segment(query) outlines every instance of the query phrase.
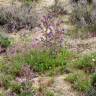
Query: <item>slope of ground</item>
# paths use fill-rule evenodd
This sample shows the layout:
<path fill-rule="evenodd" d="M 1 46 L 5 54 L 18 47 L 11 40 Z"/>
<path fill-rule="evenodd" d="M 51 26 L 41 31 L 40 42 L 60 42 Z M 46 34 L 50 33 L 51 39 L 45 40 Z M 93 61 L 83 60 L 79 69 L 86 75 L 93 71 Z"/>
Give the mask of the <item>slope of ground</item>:
<path fill-rule="evenodd" d="M 74 30 L 74 26 L 70 23 L 70 15 L 68 14 L 63 16 L 64 20 L 64 26 L 63 26 L 66 32 L 65 33 L 64 46 L 71 50 L 81 54 L 86 54 L 91 52 L 95 52 L 96 50 L 96 38 L 91 38 L 85 39 L 83 40 L 78 38 L 78 39 L 69 38 L 71 37 L 65 34 L 68 34 L 66 33 L 71 31 Z M 38 41 L 39 43 L 42 36 L 42 32 L 37 28 L 38 29 L 34 29 L 34 33 L 33 31 L 31 32 L 27 30 L 24 29 L 20 30 L 20 32 L 10 34 L 6 34 L 11 38 L 13 38 L 15 43 L 14 44 L 11 48 L 8 49 L 9 55 L 11 54 L 12 49 L 15 49 L 16 52 L 16 49 L 23 53 L 23 51 L 26 51 L 26 49 L 30 49 L 33 47 L 29 45 L 33 45 L 31 44 L 36 45 L 38 45 Z M 63 79 L 65 79 L 67 75 L 65 73 L 64 75 L 56 76 L 54 77 L 54 81 L 52 85 L 51 83 L 51 87 L 49 87 L 50 90 L 54 92 L 56 96 L 79 96 L 79 93 L 74 90 L 71 85 L 72 84 L 70 84 Z M 54 0 L 51 0 L 53 1 L 49 3 L 49 0 L 41 0 L 43 1 L 39 3 L 41 4 L 37 4 L 37 10 L 38 8 L 42 9 L 46 6 L 49 6 L 54 5 Z M 7 6 L 12 1 L 10 0 L 0 0 L 0 4 L 3 6 Z M 70 13 L 70 5 L 65 8 L 68 12 L 69 11 L 68 13 Z M 38 87 L 38 78 L 36 78 L 34 82 L 36 82 L 36 83 Z M 69 3 L 67 2 L 69 1 L 65 0 L 64 1 L 66 5 Z M 2 56 L 0 56 L 0 59 L 2 59 Z M 51 79 L 49 78 L 47 78 L 47 79 Z M 23 32 L 23 36 L 22 34 Z M 26 42 L 27 40 L 27 44 Z M 45 77 L 46 79 L 46 75 Z M 41 76 L 40 78 L 42 78 Z M 27 39 L 24 39 L 25 38 Z M 25 50 L 22 50 L 23 49 Z"/>
<path fill-rule="evenodd" d="M 54 82 L 52 86 L 50 87 L 51 91 L 52 89 L 55 94 L 55 96 L 79 96 L 80 94 L 74 90 L 73 90 L 72 86 L 69 86 L 71 85 L 67 82 L 63 80 L 65 79 L 67 75 L 66 74 L 64 75 L 58 76 L 54 78 Z"/>
<path fill-rule="evenodd" d="M 13 1 L 11 0 L 0 0 L 0 6 L 6 6 L 11 5 L 9 4 Z"/>

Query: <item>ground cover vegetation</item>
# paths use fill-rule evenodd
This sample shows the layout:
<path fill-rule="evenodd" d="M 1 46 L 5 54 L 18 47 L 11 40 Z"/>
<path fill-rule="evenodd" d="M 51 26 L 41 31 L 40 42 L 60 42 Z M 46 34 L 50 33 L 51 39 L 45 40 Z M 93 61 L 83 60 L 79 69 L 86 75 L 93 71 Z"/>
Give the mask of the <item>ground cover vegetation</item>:
<path fill-rule="evenodd" d="M 61 75 L 63 76 L 67 75 L 67 76 L 64 80 L 64 81 L 69 82 L 73 89 L 81 93 L 85 96 L 96 96 L 96 52 L 90 52 L 86 54 L 79 53 L 69 49 L 68 48 L 66 41 L 66 37 L 70 38 L 72 36 L 66 35 L 66 28 L 64 28 L 65 20 L 65 16 L 63 19 L 63 16 L 67 15 L 71 18 L 67 20 L 69 20 L 71 24 L 75 26 L 75 30 L 71 30 L 75 34 L 78 34 L 76 38 L 80 35 L 82 34 L 86 35 L 87 38 L 95 38 L 96 34 L 96 2 L 93 0 L 94 1 L 88 0 L 84 0 L 82 3 L 82 0 L 70 0 L 73 9 L 71 13 L 67 13 L 63 6 L 60 5 L 59 1 L 55 0 L 55 5 L 48 8 L 45 8 L 47 12 L 43 11 L 46 13 L 42 14 L 41 15 L 43 9 L 38 11 L 37 9 L 36 11 L 36 4 L 40 3 L 42 0 L 38 2 L 33 2 L 36 0 L 21 0 L 17 2 L 19 2 L 23 4 L 20 6 L 15 5 L 11 5 L 7 7 L 0 7 L 0 28 L 1 28 L 5 31 L 4 33 L 8 35 L 6 38 L 1 32 L 0 37 L 0 96 L 55 96 L 55 91 L 51 89 L 50 90 L 49 85 L 54 83 L 54 77 Z M 33 29 L 38 27 L 41 33 L 37 33 L 43 35 L 39 38 L 35 38 L 33 41 L 34 37 L 29 43 L 30 47 L 28 45 L 28 41 L 27 43 L 23 40 L 22 42 L 27 45 L 23 45 L 29 47 L 23 47 L 21 48 L 25 50 L 23 53 L 17 52 L 14 56 L 12 55 L 14 52 L 9 55 L 7 54 L 8 50 L 12 47 L 16 52 L 16 48 L 20 48 L 20 46 L 19 45 L 13 48 L 12 41 L 11 41 L 10 37 L 8 37 L 9 35 L 18 34 L 23 29 L 34 32 L 33 31 Z M 51 78 L 51 80 L 42 84 L 43 80 L 41 79 L 40 78 L 42 77 L 46 77 Z M 34 78 L 38 79 L 39 77 L 39 81 L 38 80 L 35 87 L 35 85 L 36 79 L 34 82 Z M 39 42 L 39 43 L 34 44 L 31 42 Z"/>

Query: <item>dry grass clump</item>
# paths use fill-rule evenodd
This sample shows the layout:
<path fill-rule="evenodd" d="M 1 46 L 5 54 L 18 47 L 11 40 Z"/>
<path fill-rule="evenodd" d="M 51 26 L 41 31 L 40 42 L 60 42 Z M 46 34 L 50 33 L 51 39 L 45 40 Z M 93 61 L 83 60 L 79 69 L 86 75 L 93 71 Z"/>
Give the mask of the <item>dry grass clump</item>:
<path fill-rule="evenodd" d="M 55 0 L 55 4 L 52 6 L 51 7 L 51 11 L 56 14 L 59 15 L 64 15 L 68 14 L 68 13 L 65 7 L 66 7 L 65 1 L 61 0 Z"/>
<path fill-rule="evenodd" d="M 39 0 L 20 0 L 18 1 L 27 2 L 32 2 L 36 1 L 37 2 Z"/>
<path fill-rule="evenodd" d="M 39 12 L 36 11 L 34 5 L 35 4 L 29 5 L 26 4 L 22 5 L 18 7 L 16 5 L 12 5 L 5 8 L 6 7 L 0 7 L 0 26 L 2 26 L 9 32 L 19 31 L 19 30 L 23 28 L 30 29 L 34 28 L 35 26 L 39 25 L 39 19 L 40 21 L 39 17 L 39 15 L 40 17 Z"/>
<path fill-rule="evenodd" d="M 96 24 L 96 14 L 95 16 L 96 12 L 96 6 L 95 8 L 93 3 L 92 5 L 92 2 L 88 0 L 87 2 L 87 0 L 83 1 L 81 0 L 77 0 L 79 1 L 74 3 L 73 1 L 73 8 L 72 17 L 72 21 L 76 23 L 77 24 L 79 25 L 77 26 L 85 26 L 83 27 L 88 26 L 94 24 Z"/>

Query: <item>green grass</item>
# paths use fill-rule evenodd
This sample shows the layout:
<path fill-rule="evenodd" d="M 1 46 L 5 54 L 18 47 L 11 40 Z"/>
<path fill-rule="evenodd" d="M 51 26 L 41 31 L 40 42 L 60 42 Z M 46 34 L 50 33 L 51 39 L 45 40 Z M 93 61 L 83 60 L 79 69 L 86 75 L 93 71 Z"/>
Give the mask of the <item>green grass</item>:
<path fill-rule="evenodd" d="M 92 86 L 95 87 L 96 87 L 96 73 L 95 73 L 93 74 L 92 75 L 92 79 L 91 77 L 92 81 L 90 82 L 92 82 Z"/>
<path fill-rule="evenodd" d="M 96 66 L 96 53 L 92 53 L 90 54 L 84 55 L 81 57 L 82 56 L 78 56 L 78 58 L 74 61 L 69 64 L 68 67 L 69 68 L 71 69 L 72 68 L 71 72 L 73 73 L 69 74 L 67 78 L 65 79 L 68 81 L 72 84 L 74 88 L 80 91 L 86 92 L 86 91 L 90 90 L 90 88 L 96 84 L 96 74 L 95 73 L 93 74 L 94 71 Z"/>
<path fill-rule="evenodd" d="M 35 96 L 31 93 L 23 93 L 19 95 L 17 96 Z"/>
<path fill-rule="evenodd" d="M 73 87 L 78 90 L 81 91 L 85 92 L 90 89 L 91 85 L 91 81 L 90 80 L 86 74 L 82 72 L 74 72 L 76 73 L 72 73 L 65 79 L 68 81 L 71 83 L 72 83 Z"/>
<path fill-rule="evenodd" d="M 36 2 L 40 0 L 19 0 L 27 4 L 33 4 L 31 3 L 35 1 Z"/>
<path fill-rule="evenodd" d="M 91 68 L 96 66 L 96 53 L 91 53 L 93 54 L 85 55 L 83 57 L 82 56 L 78 62 L 77 67 L 80 69 L 87 68 L 87 67 Z"/>
<path fill-rule="evenodd" d="M 0 74 L 0 86 L 4 88 L 5 93 L 4 94 L 6 94 L 7 90 L 10 90 L 10 92 L 13 92 L 17 94 L 16 96 L 35 96 L 33 94 L 35 93 L 33 91 L 35 90 L 32 88 L 32 84 L 27 81 L 28 82 L 22 83 L 18 82 L 15 80 L 16 79 L 11 76 L 13 75 L 3 74 L 4 73 Z M 0 92 L 0 96 L 3 96 L 3 94 L 2 92 Z M 29 91 L 27 93 L 27 89 L 28 90 L 30 89 L 30 93 Z M 4 95 L 5 96 L 7 95 Z"/>
<path fill-rule="evenodd" d="M 46 96 L 54 96 L 54 93 L 49 91 L 46 93 Z"/>
<path fill-rule="evenodd" d="M 10 40 L 6 37 L 5 37 L 0 34 L 0 45 L 5 48 L 9 47 L 10 43 L 11 43 Z"/>
<path fill-rule="evenodd" d="M 9 87 L 11 82 L 14 78 L 10 75 L 2 73 L 0 75 L 0 82 L 2 86 L 4 86 L 5 89 L 9 89 L 7 88 Z"/>
<path fill-rule="evenodd" d="M 53 72 L 54 73 L 64 72 L 65 69 L 67 64 L 69 63 L 67 62 L 70 62 L 72 55 L 73 54 L 69 51 L 65 49 L 63 49 L 61 53 L 60 53 L 54 57 L 55 56 L 50 55 L 50 52 L 48 51 L 39 51 L 33 50 L 29 52 L 26 54 L 18 54 L 14 57 L 7 57 L 2 59 L 4 60 L 0 60 L 0 73 L 1 71 L 0 78 L 0 82 L 2 82 L 2 85 L 4 88 L 6 92 L 9 88 L 12 91 L 10 92 L 14 92 L 19 96 L 34 96 L 35 93 L 34 93 L 32 88 L 32 92 L 30 91 L 31 92 L 25 92 L 27 89 L 28 87 L 31 91 L 32 85 L 30 83 L 28 86 L 26 82 L 26 84 L 22 84 L 16 81 L 16 77 L 21 76 L 19 75 L 21 71 L 21 70 L 24 65 L 29 65 L 32 70 L 41 74 L 49 75 L 50 71 L 52 76 Z M 46 96 L 54 96 L 54 94 L 53 93 L 48 91 L 45 95 Z M 20 91 L 23 90 L 23 92 Z M 29 84 L 29 81 L 28 82 Z"/>
<path fill-rule="evenodd" d="M 82 69 L 88 67 L 93 67 L 95 66 L 96 54 L 94 53 L 87 55 L 86 55 L 81 58 L 74 57 L 76 56 L 76 55 L 69 51 L 65 49 L 63 49 L 59 54 L 54 57 L 55 56 L 50 55 L 50 52 L 48 51 L 41 51 L 33 50 L 29 52 L 26 54 L 19 54 L 14 57 L 9 57 L 5 59 L 5 62 L 1 62 L 0 66 L 1 66 L 0 70 L 4 75 L 5 73 L 6 78 L 3 79 L 5 88 L 9 88 L 14 91 L 18 93 L 19 93 L 19 91 L 22 86 L 23 85 L 19 85 L 16 83 L 17 84 L 12 83 L 12 80 L 14 80 L 17 75 L 20 74 L 22 66 L 27 65 L 29 65 L 33 71 L 37 72 L 41 74 L 51 73 L 52 74 L 60 72 L 63 72 L 64 74 L 64 70 L 68 67 L 69 69 L 73 67 L 74 69 L 73 73 L 70 73 L 66 79 L 68 81 L 72 84 L 74 88 L 80 91 L 87 92 L 85 91 L 89 90 L 92 84 L 96 78 L 95 74 L 93 77 L 93 74 L 91 79 L 89 75 L 89 74 L 84 73 L 84 71 L 80 70 L 79 72 L 79 69 Z M 18 95 L 23 96 L 28 96 L 32 95 L 32 93 L 28 93 L 28 94 L 23 93 Z M 49 92 L 47 95 L 50 96 L 55 96 Z M 11 75 L 12 79 L 10 78 L 9 78 Z M 75 63 L 75 67 L 74 65 Z M 76 71 L 75 69 L 76 67 Z M 10 79 L 7 79 L 8 78 Z"/>
<path fill-rule="evenodd" d="M 23 65 L 30 65 L 31 68 L 36 72 L 41 73 L 45 73 L 51 70 L 53 70 L 53 71 L 58 68 L 61 69 L 58 71 L 63 71 L 65 68 L 68 62 L 69 60 L 70 62 L 71 55 L 72 55 L 70 51 L 64 49 L 60 54 L 56 55 L 56 57 L 51 56 L 50 53 L 51 52 L 37 51 L 32 51 L 26 54 L 18 54 L 17 56 L 9 58 L 4 63 L 6 64 L 1 64 L 1 68 L 2 66 L 1 71 L 2 71 L 8 74 L 12 74 L 14 76 L 18 75 Z"/>

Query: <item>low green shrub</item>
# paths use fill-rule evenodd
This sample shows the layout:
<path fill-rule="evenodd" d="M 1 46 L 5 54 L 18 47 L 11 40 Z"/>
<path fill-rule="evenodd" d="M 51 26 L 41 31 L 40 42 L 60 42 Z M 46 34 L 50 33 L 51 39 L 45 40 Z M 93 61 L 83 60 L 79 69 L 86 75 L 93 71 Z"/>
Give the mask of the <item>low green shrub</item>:
<path fill-rule="evenodd" d="M 96 74 L 95 72 L 92 76 L 92 86 L 95 87 L 96 87 Z"/>
<path fill-rule="evenodd" d="M 46 73 L 44 72 L 51 70 L 49 71 L 53 70 L 53 71 L 58 68 L 61 69 L 58 71 L 61 71 L 62 68 L 62 73 L 65 68 L 67 64 L 69 58 L 67 57 L 70 57 L 70 52 L 66 50 L 63 50 L 62 52 L 54 57 L 50 55 L 50 52 L 42 51 L 32 51 L 26 54 L 18 54 L 18 55 L 14 57 L 8 58 L 8 62 L 6 59 L 7 63 L 6 61 L 2 69 L 2 71 L 7 73 L 8 74 L 12 74 L 14 76 L 18 75 L 23 65 L 26 65 L 24 64 L 30 65 L 31 68 L 35 71 L 41 73 Z"/>
<path fill-rule="evenodd" d="M 68 81 L 73 84 L 73 87 L 80 91 L 82 91 L 86 92 L 88 89 L 89 91 L 89 89 L 91 86 L 90 78 L 89 80 L 86 80 L 86 77 L 88 79 L 86 75 L 84 73 L 80 72 L 81 73 L 73 73 L 69 75 L 66 79 Z"/>
<path fill-rule="evenodd" d="M 67 80 L 71 83 L 75 83 L 78 78 L 78 75 L 76 74 L 71 74 L 65 79 Z"/>
<path fill-rule="evenodd" d="M 29 92 L 30 93 L 23 93 L 17 96 L 35 96 L 33 94 Z"/>
<path fill-rule="evenodd" d="M 1 47 L 6 48 L 10 45 L 11 42 L 10 41 L 8 38 L 1 35 L 0 36 L 0 43 Z"/>
<path fill-rule="evenodd" d="M 39 0 L 19 0 L 21 1 L 29 3 L 35 1 L 37 2 Z"/>
<path fill-rule="evenodd" d="M 10 75 L 8 75 L 1 73 L 0 76 L 0 82 L 2 82 L 2 86 L 4 86 L 6 90 L 7 88 L 8 90 L 8 86 L 9 87 L 11 82 L 13 79 L 14 78 Z"/>
<path fill-rule="evenodd" d="M 32 86 L 31 82 L 29 86 L 29 82 L 21 83 L 14 81 L 13 80 L 10 84 L 9 89 L 11 89 L 11 91 L 15 93 L 19 96 L 34 96 L 35 93 L 33 89 L 32 90 Z"/>
<path fill-rule="evenodd" d="M 96 53 L 91 53 L 93 54 L 86 55 L 82 57 L 79 61 L 77 65 L 78 68 L 82 69 L 83 68 L 87 68 L 87 67 L 91 68 L 96 66 Z"/>
<path fill-rule="evenodd" d="M 35 71 L 43 72 L 47 70 L 55 69 L 56 67 L 61 66 L 62 67 L 66 65 L 67 63 L 64 58 L 64 57 L 60 55 L 59 57 L 59 55 L 54 58 L 55 57 L 50 56 L 50 54 L 46 52 L 38 52 L 40 53 L 36 52 L 31 53 L 34 55 L 32 56 L 31 54 L 31 57 L 28 57 L 30 58 L 28 62 L 30 65 L 31 63 L 31 65 Z M 26 60 L 27 62 L 28 58 L 27 56 L 27 60 Z M 30 59 L 31 59 L 31 60 L 30 61 Z"/>
<path fill-rule="evenodd" d="M 22 86 L 21 84 L 14 81 L 12 82 L 11 82 L 9 87 L 12 91 L 13 92 L 17 93 L 15 94 L 20 94 Z"/>
<path fill-rule="evenodd" d="M 54 96 L 54 93 L 49 91 L 46 93 L 46 96 Z"/>
<path fill-rule="evenodd" d="M 12 93 L 18 94 L 16 96 L 35 96 L 34 94 L 35 94 L 35 91 L 34 88 L 32 88 L 32 82 L 27 81 L 22 83 L 18 82 L 16 80 L 14 80 L 15 78 L 12 75 L 4 74 L 2 73 L 0 74 L 0 86 L 1 88 L 4 88 L 5 93 L 4 94 L 8 94 L 6 93 L 6 90 L 10 90 L 8 92 L 10 92 L 10 95 Z M 0 93 L 0 96 L 3 96 L 3 94 Z M 7 95 L 4 95 L 4 96 L 7 96 Z M 9 95 L 8 95 L 9 96 Z"/>
<path fill-rule="evenodd" d="M 75 84 L 75 88 L 81 91 L 85 91 L 85 92 L 90 89 L 91 85 L 89 81 L 87 80 L 77 80 L 77 82 Z"/>
<path fill-rule="evenodd" d="M 15 76 L 18 76 L 23 64 L 24 64 L 22 58 L 20 58 L 20 55 L 15 57 L 10 57 L 4 58 L 0 65 L 1 68 L 0 69 L 1 72 L 7 74 L 9 74 L 15 78 Z M 22 62 L 22 63 L 21 64 L 21 62 Z"/>

